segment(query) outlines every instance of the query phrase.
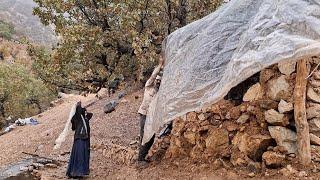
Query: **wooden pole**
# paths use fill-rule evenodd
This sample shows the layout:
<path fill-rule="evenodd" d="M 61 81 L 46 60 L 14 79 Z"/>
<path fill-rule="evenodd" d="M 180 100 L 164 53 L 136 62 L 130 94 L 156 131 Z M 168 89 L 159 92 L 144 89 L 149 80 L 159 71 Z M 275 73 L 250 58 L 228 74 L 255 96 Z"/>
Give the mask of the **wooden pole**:
<path fill-rule="evenodd" d="M 311 153 L 310 142 L 309 127 L 306 116 L 306 107 L 305 103 L 306 99 L 306 91 L 307 81 L 306 77 L 308 76 L 307 63 L 305 59 L 298 61 L 297 66 L 296 82 L 295 86 L 294 95 L 294 115 L 295 123 L 297 131 L 297 140 L 298 154 L 299 160 L 302 165 L 307 166 L 311 163 Z"/>

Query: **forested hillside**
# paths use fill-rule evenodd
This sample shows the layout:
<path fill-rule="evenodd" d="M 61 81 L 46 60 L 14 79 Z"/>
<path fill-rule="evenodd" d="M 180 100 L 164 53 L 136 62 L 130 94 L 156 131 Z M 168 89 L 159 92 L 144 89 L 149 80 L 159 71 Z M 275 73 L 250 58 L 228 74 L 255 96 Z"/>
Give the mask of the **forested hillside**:
<path fill-rule="evenodd" d="M 35 43 L 41 44 L 47 46 L 52 46 L 55 41 L 56 43 L 56 38 L 51 27 L 45 27 L 36 16 L 33 16 L 32 11 L 36 4 L 31 0 L 0 0 L 0 21 L 2 21 L 10 24 L 14 27 L 16 32 L 15 39 L 19 40 L 22 38 L 26 38 Z"/>

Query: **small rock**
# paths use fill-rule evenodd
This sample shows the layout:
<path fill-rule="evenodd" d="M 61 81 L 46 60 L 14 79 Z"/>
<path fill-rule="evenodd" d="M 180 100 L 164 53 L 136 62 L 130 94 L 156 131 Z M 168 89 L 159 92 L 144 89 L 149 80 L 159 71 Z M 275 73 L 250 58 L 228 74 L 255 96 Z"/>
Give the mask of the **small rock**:
<path fill-rule="evenodd" d="M 247 122 L 247 120 L 251 117 L 247 114 L 242 114 L 238 119 L 236 122 L 240 124 L 243 124 Z"/>
<path fill-rule="evenodd" d="M 288 165 L 287 166 L 287 167 L 280 170 L 281 173 L 285 176 L 289 176 L 293 174 L 296 174 L 297 172 L 298 171 L 293 168 L 292 167 L 290 164 Z"/>
<path fill-rule="evenodd" d="M 280 167 L 284 164 L 285 159 L 285 155 L 275 152 L 271 151 L 266 151 L 268 152 L 263 153 L 262 158 L 264 162 L 265 162 L 267 166 L 275 168 Z"/>
<path fill-rule="evenodd" d="M 104 112 L 108 114 L 109 113 L 113 112 L 118 104 L 115 100 L 113 100 L 107 103 L 106 104 L 104 107 Z"/>
<path fill-rule="evenodd" d="M 286 177 L 291 175 L 290 171 L 286 168 L 284 168 L 280 170 L 280 172 L 283 176 L 287 176 Z"/>
<path fill-rule="evenodd" d="M 198 119 L 202 121 L 206 120 L 206 118 L 204 114 L 205 113 L 202 113 L 198 115 Z"/>
<path fill-rule="evenodd" d="M 266 149 L 269 151 L 273 151 L 274 147 L 272 146 L 270 146 Z"/>
<path fill-rule="evenodd" d="M 310 106 L 306 109 L 307 119 L 311 119 L 313 118 L 320 117 L 320 104 L 312 103 L 310 103 Z"/>
<path fill-rule="evenodd" d="M 243 112 L 247 111 L 247 106 L 243 105 L 240 105 L 240 111 Z"/>
<path fill-rule="evenodd" d="M 243 101 L 246 102 L 253 102 L 251 101 L 257 100 L 261 98 L 262 98 L 263 94 L 263 90 L 260 84 L 261 83 L 258 83 L 250 87 L 246 93 L 245 94 L 243 98 Z"/>
<path fill-rule="evenodd" d="M 297 143 L 296 145 L 297 138 L 296 133 L 293 131 L 284 127 L 278 126 L 269 126 L 268 129 L 272 138 L 276 140 L 278 146 L 283 146 L 286 150 L 288 154 L 295 153 L 297 153 Z"/>
<path fill-rule="evenodd" d="M 312 79 L 311 77 L 309 82 L 312 87 L 316 88 L 320 87 L 320 80 L 317 80 L 312 77 Z"/>
<path fill-rule="evenodd" d="M 288 103 L 285 101 L 281 99 L 280 104 L 279 102 L 278 108 L 279 112 L 283 114 L 284 113 L 286 113 L 292 111 L 294 108 L 292 103 Z"/>
<path fill-rule="evenodd" d="M 314 162 L 318 162 L 319 164 L 320 160 L 320 146 L 311 145 L 311 155 L 312 159 Z"/>
<path fill-rule="evenodd" d="M 320 138 L 317 136 L 311 133 L 310 134 L 310 142 L 311 144 L 320 146 Z"/>
<path fill-rule="evenodd" d="M 228 147 L 229 143 L 229 138 L 228 131 L 224 129 L 219 129 L 215 128 L 209 130 L 209 134 L 207 138 L 205 139 L 206 147 L 210 150 L 214 152 L 219 152 L 223 151 Z"/>
<path fill-rule="evenodd" d="M 252 162 L 249 162 L 247 167 L 250 172 L 259 173 L 261 170 L 261 163 L 257 162 L 250 161 Z"/>
<path fill-rule="evenodd" d="M 287 151 L 285 147 L 281 146 L 277 146 L 273 148 L 273 151 L 276 152 L 283 153 L 287 153 Z"/>
<path fill-rule="evenodd" d="M 275 110 L 273 109 L 266 111 L 265 114 L 265 119 L 268 123 L 272 125 L 276 125 L 285 126 L 289 124 L 289 120 L 288 117 L 283 114 L 281 114 Z"/>
<path fill-rule="evenodd" d="M 97 92 L 96 97 L 99 97 L 97 98 L 101 99 L 106 96 L 108 95 L 108 89 L 106 88 L 102 88 Z"/>
<path fill-rule="evenodd" d="M 273 77 L 275 75 L 275 71 L 274 70 L 269 68 L 264 68 L 266 69 L 261 70 L 260 75 L 260 82 L 263 84 Z"/>
<path fill-rule="evenodd" d="M 241 115 L 241 111 L 239 107 L 234 107 L 230 109 L 226 115 L 226 119 L 235 119 L 235 120 L 239 118 Z"/>
<path fill-rule="evenodd" d="M 282 62 L 279 62 L 278 64 L 278 68 L 281 73 L 288 76 L 292 74 L 295 71 L 296 63 L 295 61 L 286 61 Z"/>
<path fill-rule="evenodd" d="M 184 136 L 189 143 L 194 145 L 196 142 L 196 134 L 194 132 L 190 131 L 186 131 L 185 133 L 184 131 Z"/>
<path fill-rule="evenodd" d="M 318 57 L 311 57 L 313 58 L 309 60 L 309 62 L 315 64 L 319 64 L 320 62 L 320 58 Z M 317 72 L 317 71 L 316 70 L 316 72 Z"/>
<path fill-rule="evenodd" d="M 219 120 L 222 118 L 218 115 L 214 115 L 214 117 L 213 115 L 214 119 Z"/>
<path fill-rule="evenodd" d="M 44 165 L 40 163 L 33 163 L 32 166 L 36 169 L 40 169 L 44 167 Z"/>
<path fill-rule="evenodd" d="M 238 129 L 238 126 L 236 124 L 232 123 L 228 124 L 228 126 L 227 124 L 226 129 L 230 132 L 234 131 Z"/>
<path fill-rule="evenodd" d="M 44 147 L 44 145 L 40 145 L 37 147 L 37 151 L 40 150 L 42 150 Z"/>
<path fill-rule="evenodd" d="M 128 144 L 130 145 L 133 145 L 138 143 L 138 141 L 136 140 L 132 141 Z"/>
<path fill-rule="evenodd" d="M 128 103 L 130 101 L 128 100 L 124 98 L 125 99 L 121 99 L 120 102 L 123 103 Z"/>
<path fill-rule="evenodd" d="M 37 159 L 36 163 L 43 164 L 52 163 L 53 161 L 48 159 L 42 158 L 38 159 Z"/>
<path fill-rule="evenodd" d="M 215 171 L 216 170 L 222 167 L 223 165 L 223 164 L 220 159 L 217 159 L 213 162 L 212 167 Z"/>
<path fill-rule="evenodd" d="M 198 144 L 196 145 L 192 148 L 192 149 L 189 154 L 192 159 L 198 159 L 202 157 L 203 153 L 203 148 Z"/>
<path fill-rule="evenodd" d="M 307 93 L 307 98 L 312 101 L 318 103 L 320 103 L 320 97 L 314 90 L 314 89 L 309 87 Z"/>
<path fill-rule="evenodd" d="M 320 80 L 320 71 L 315 71 L 313 74 L 313 78 L 316 80 Z"/>
<path fill-rule="evenodd" d="M 118 95 L 118 99 L 119 99 L 123 98 L 126 94 L 126 92 L 120 92 Z"/>
<path fill-rule="evenodd" d="M 34 168 L 33 166 L 28 166 L 28 171 L 31 172 L 35 169 Z"/>
<path fill-rule="evenodd" d="M 277 101 L 269 100 L 260 100 L 258 101 L 260 108 L 268 110 L 270 109 L 274 109 L 278 108 L 278 103 Z"/>
<path fill-rule="evenodd" d="M 318 173 L 320 171 L 316 168 L 315 168 L 311 171 L 314 173 Z"/>
<path fill-rule="evenodd" d="M 50 164 L 46 164 L 45 167 L 50 168 L 55 168 L 59 167 L 55 164 L 49 163 Z"/>
<path fill-rule="evenodd" d="M 20 171 L 28 171 L 30 169 L 27 167 L 22 166 L 21 168 L 20 166 Z"/>
<path fill-rule="evenodd" d="M 251 172 L 253 173 L 249 173 L 248 176 L 252 178 L 253 177 L 255 176 L 255 173 Z"/>
<path fill-rule="evenodd" d="M 296 156 L 296 154 L 289 154 L 288 156 L 292 158 L 295 158 Z"/>
<path fill-rule="evenodd" d="M 307 177 L 307 173 L 304 171 L 300 171 L 298 174 L 299 177 Z"/>
<path fill-rule="evenodd" d="M 209 113 L 202 113 L 198 115 L 198 119 L 202 121 L 206 120 L 213 114 Z"/>
<path fill-rule="evenodd" d="M 197 113 L 193 112 L 189 112 L 189 114 L 188 112 L 186 117 L 187 121 L 193 122 L 198 121 L 197 117 Z"/>

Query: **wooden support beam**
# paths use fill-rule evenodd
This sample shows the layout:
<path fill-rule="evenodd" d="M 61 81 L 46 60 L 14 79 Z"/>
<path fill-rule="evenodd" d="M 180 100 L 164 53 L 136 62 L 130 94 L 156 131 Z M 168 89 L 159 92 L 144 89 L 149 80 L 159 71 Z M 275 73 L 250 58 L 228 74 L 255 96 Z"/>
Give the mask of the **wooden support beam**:
<path fill-rule="evenodd" d="M 311 151 L 310 144 L 309 127 L 306 116 L 306 91 L 307 81 L 306 77 L 308 76 L 307 62 L 305 59 L 298 61 L 297 66 L 296 82 L 295 86 L 294 95 L 294 115 L 295 123 L 297 131 L 297 138 L 298 156 L 299 160 L 302 165 L 307 166 L 311 163 Z"/>

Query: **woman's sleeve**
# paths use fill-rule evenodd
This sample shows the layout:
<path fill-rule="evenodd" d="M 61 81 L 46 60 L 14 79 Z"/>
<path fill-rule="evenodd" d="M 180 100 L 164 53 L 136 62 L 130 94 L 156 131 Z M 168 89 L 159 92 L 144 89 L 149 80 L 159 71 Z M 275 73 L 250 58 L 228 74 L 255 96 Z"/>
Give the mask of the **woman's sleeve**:
<path fill-rule="evenodd" d="M 92 118 L 93 114 L 94 113 L 87 113 L 87 119 L 90 120 Z"/>
<path fill-rule="evenodd" d="M 76 130 L 76 116 L 74 115 L 71 120 L 72 125 L 72 129 L 73 131 Z"/>

